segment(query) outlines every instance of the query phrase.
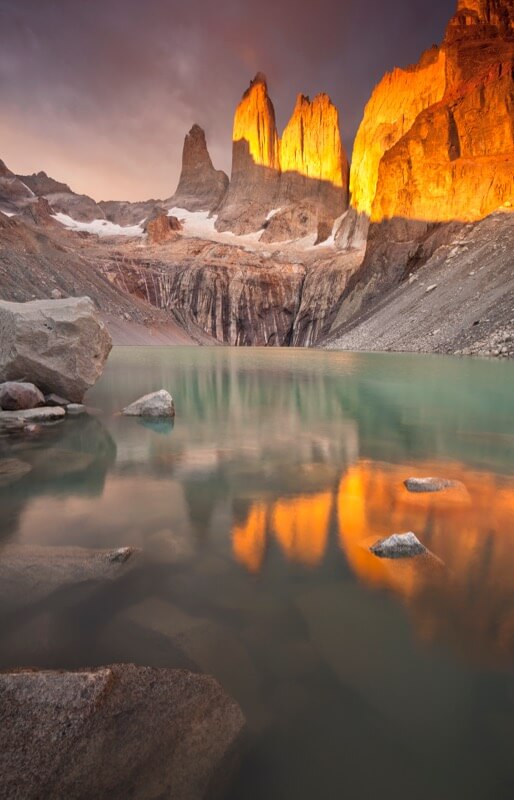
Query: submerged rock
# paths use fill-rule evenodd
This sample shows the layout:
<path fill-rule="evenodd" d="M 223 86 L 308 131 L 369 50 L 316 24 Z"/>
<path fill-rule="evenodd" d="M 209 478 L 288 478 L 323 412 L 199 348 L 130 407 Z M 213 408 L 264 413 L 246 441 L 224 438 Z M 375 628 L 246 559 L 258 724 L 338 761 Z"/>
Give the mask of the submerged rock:
<path fill-rule="evenodd" d="M 150 797 L 204 800 L 223 796 L 239 758 L 245 721 L 241 710 L 213 678 L 181 670 L 155 669 L 127 664 L 73 672 L 45 671 L 20 671 L 0 674 L 0 764 L 4 797 L 40 800 L 61 797 L 70 800 L 127 800 L 145 800 Z"/>
<path fill-rule="evenodd" d="M 410 478 L 403 482 L 408 491 L 414 493 L 431 493 L 438 492 L 453 488 L 463 488 L 463 486 L 460 482 L 451 480 L 434 477 L 425 477 L 421 478 Z"/>
<path fill-rule="evenodd" d="M 122 414 L 129 416 L 137 416 L 159 418 L 173 417 L 175 413 L 173 398 L 166 390 L 160 390 L 153 393 L 147 394 L 123 409 Z"/>
<path fill-rule="evenodd" d="M 112 550 L 91 550 L 78 547 L 26 546 L 7 545 L 0 551 L 0 605 L 2 611 L 37 605 L 58 590 L 68 587 L 114 580 L 123 574 L 136 551 L 132 548 L 120 548 Z"/>
<path fill-rule="evenodd" d="M 33 383 L 12 381 L 8 381 L 0 384 L 0 408 L 7 410 L 16 410 L 31 409 L 44 404 L 45 399 L 42 393 Z"/>
<path fill-rule="evenodd" d="M 4 487 L 21 479 L 32 470 L 32 466 L 26 462 L 15 458 L 5 458 L 0 460 L 0 487 Z"/>
<path fill-rule="evenodd" d="M 92 301 L 87 297 L 58 300 L 40 300 L 24 303 L 0 301 L 0 381 L 17 380 L 22 377 L 32 380 L 44 393 L 59 392 L 74 402 L 80 402 L 88 389 L 95 384 L 102 372 L 112 346 L 111 338 Z"/>
<path fill-rule="evenodd" d="M 424 545 L 418 539 L 414 533 L 409 532 L 404 534 L 394 534 L 387 538 L 377 541 L 370 549 L 373 554 L 381 558 L 391 558 L 391 559 L 412 557 L 424 554 L 428 552 Z"/>

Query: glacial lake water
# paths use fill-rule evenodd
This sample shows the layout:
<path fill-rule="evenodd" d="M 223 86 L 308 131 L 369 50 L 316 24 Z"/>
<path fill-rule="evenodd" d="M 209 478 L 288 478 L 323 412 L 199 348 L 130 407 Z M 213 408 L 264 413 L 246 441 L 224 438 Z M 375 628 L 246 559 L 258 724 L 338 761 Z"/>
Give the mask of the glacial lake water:
<path fill-rule="evenodd" d="M 104 548 L 132 545 L 142 550 L 120 579 L 99 585 L 69 586 L 36 600 L 16 597 L 0 610 L 0 666 L 79 667 L 121 662 L 190 668 L 214 674 L 243 707 L 249 726 L 248 751 L 227 800 L 370 800 L 506 800 L 514 794 L 514 364 L 427 356 L 335 353 L 290 349 L 156 348 L 114 348 L 104 376 L 87 398 L 96 414 L 64 422 L 31 441 L 17 444 L 14 455 L 33 464 L 33 472 L 1 491 L 0 549 L 12 544 Z M 174 395 L 177 413 L 174 426 L 118 416 L 113 413 L 141 395 L 164 386 Z M 391 561 L 373 557 L 368 546 L 382 536 L 413 530 L 430 551 L 429 557 Z M 431 495 L 409 495 L 402 483 L 407 477 L 437 475 L 462 481 L 465 488 Z"/>

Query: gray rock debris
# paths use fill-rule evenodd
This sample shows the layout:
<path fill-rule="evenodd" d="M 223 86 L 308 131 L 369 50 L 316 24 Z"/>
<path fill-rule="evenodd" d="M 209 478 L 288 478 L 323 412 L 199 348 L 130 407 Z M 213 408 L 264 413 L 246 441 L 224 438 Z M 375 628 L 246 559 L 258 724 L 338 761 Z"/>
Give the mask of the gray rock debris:
<path fill-rule="evenodd" d="M 373 554 L 381 558 L 388 558 L 392 559 L 413 557 L 424 554 L 428 552 L 424 545 L 418 539 L 414 533 L 410 532 L 403 534 L 394 534 L 387 538 L 382 539 L 376 542 L 370 549 Z"/>

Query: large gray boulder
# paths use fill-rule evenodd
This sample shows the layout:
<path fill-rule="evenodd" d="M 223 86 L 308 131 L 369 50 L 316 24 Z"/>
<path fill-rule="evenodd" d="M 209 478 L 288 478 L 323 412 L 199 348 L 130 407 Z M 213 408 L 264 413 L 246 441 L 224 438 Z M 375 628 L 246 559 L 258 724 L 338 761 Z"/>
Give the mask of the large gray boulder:
<path fill-rule="evenodd" d="M 0 770 L 2 777 L 2 798 L 8 800 L 50 800 L 61 797 L 67 800 L 146 800 L 150 798 L 168 798 L 178 800 L 203 800 L 221 798 L 237 764 L 245 723 L 241 710 L 213 678 L 181 670 L 159 669 L 129 665 L 116 665 L 96 669 L 71 672 L 25 670 L 0 674 Z"/>
<path fill-rule="evenodd" d="M 0 381 L 10 381 L 31 380 L 45 393 L 56 392 L 74 402 L 80 402 L 89 388 L 93 386 L 101 375 L 112 345 L 111 338 L 92 301 L 86 297 L 57 300 L 40 300 L 24 303 L 0 301 Z"/>

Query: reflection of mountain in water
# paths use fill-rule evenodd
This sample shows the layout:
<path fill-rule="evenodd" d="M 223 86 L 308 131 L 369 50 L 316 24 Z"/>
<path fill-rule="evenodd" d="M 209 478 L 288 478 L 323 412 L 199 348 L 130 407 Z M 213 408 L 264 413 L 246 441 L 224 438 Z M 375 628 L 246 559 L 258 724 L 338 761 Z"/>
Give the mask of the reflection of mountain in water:
<path fill-rule="evenodd" d="M 409 494 L 402 481 L 412 475 L 428 475 L 440 472 L 441 466 L 429 462 L 403 467 L 361 460 L 344 472 L 335 491 L 328 483 L 324 492 L 306 493 L 296 497 L 277 497 L 252 503 L 243 519 L 235 522 L 232 531 L 233 556 L 250 572 L 256 573 L 265 568 L 267 554 L 273 543 L 286 560 L 317 568 L 323 563 L 330 542 L 336 536 L 349 564 L 357 577 L 372 588 L 388 590 L 403 600 L 410 612 L 418 635 L 430 641 L 444 641 L 481 662 L 485 659 L 495 664 L 514 665 L 514 480 L 472 471 L 457 463 L 445 464 L 444 476 L 463 482 L 467 490 L 456 489 L 434 494 Z M 392 561 L 377 558 L 370 553 L 369 546 L 380 537 L 413 529 L 432 553 L 427 557 Z"/>
<path fill-rule="evenodd" d="M 2 526 L 0 530 L 0 537 L 10 536 L 16 531 L 18 520 L 27 503 L 41 496 L 71 496 L 96 497 L 102 494 L 107 474 L 116 460 L 116 445 L 109 433 L 97 418 L 85 415 L 51 426 L 45 426 L 39 436 L 30 439 L 24 438 L 17 441 L 0 440 L 0 458 L 17 458 L 31 466 L 31 471 L 20 480 L 8 487 L 0 488 L 0 504 L 2 508 Z"/>

